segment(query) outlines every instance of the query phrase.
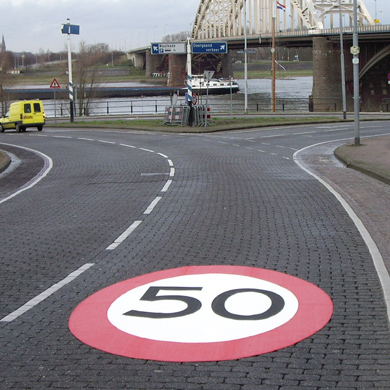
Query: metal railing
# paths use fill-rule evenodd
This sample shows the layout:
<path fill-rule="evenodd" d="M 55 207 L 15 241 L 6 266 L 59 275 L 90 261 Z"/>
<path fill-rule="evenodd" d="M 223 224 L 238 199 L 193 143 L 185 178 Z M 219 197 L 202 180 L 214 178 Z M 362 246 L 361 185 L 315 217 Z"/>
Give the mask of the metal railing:
<path fill-rule="evenodd" d="M 132 116 L 132 117 L 152 115 L 157 116 L 163 116 L 166 112 L 166 107 L 173 105 L 169 98 L 162 97 L 157 99 L 119 99 L 99 100 L 92 102 L 89 106 L 82 109 L 82 117 L 95 116 Z M 276 113 L 308 113 L 313 111 L 334 112 L 338 112 L 342 111 L 341 99 L 333 98 L 319 98 L 313 99 L 309 98 L 281 98 L 276 100 Z M 213 114 L 241 114 L 245 112 L 244 102 L 239 100 L 228 101 L 215 98 L 208 103 Z M 65 118 L 69 116 L 69 101 L 44 101 L 45 112 L 48 118 Z M 273 107 L 271 98 L 258 98 L 249 100 L 247 104 L 249 114 L 266 113 L 272 113 Z M 176 105 L 185 105 L 184 99 L 180 99 L 183 101 L 178 101 Z M 80 108 L 76 106 L 75 113 L 79 117 Z M 388 109 L 389 105 L 386 101 L 387 106 Z"/>

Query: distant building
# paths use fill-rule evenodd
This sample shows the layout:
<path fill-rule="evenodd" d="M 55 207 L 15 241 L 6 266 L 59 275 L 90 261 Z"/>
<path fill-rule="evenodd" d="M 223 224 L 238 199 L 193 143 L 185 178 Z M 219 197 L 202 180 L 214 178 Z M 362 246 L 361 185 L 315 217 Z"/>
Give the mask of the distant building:
<path fill-rule="evenodd" d="M 0 51 L 1 53 L 5 53 L 6 51 L 6 46 L 5 42 L 4 35 L 2 35 L 1 49 Z"/>

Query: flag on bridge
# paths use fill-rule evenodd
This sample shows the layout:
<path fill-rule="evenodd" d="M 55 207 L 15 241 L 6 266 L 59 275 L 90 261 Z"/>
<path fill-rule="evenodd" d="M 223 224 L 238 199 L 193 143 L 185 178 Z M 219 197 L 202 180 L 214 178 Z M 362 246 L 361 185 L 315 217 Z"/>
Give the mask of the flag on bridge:
<path fill-rule="evenodd" d="M 286 7 L 285 5 L 280 3 L 281 2 L 277 2 L 277 9 L 281 10 L 285 12 L 286 11 Z"/>

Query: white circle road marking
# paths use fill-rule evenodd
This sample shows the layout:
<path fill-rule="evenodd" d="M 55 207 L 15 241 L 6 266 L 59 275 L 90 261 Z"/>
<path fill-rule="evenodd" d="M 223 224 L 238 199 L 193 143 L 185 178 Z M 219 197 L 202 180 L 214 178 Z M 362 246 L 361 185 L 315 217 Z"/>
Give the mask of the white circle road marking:
<path fill-rule="evenodd" d="M 73 312 L 69 320 L 69 327 L 74 336 L 86 344 L 112 354 L 141 359 L 180 362 L 231 360 L 266 353 L 290 346 L 314 334 L 327 324 L 333 313 L 333 303 L 326 293 L 309 282 L 279 272 L 241 266 L 191 266 L 142 275 L 110 286 L 94 294 L 79 304 Z"/>
<path fill-rule="evenodd" d="M 116 327 L 124 332 L 149 339 L 165 341 L 198 343 L 203 342 L 219 342 L 244 338 L 267 332 L 280 326 L 287 322 L 294 316 L 298 309 L 298 302 L 295 296 L 289 291 L 275 284 L 255 278 L 239 275 L 217 274 L 203 274 L 199 275 L 185 275 L 158 281 L 158 286 L 168 288 L 157 292 L 159 301 L 146 302 L 141 299 L 150 287 L 156 286 L 156 282 L 150 283 L 131 290 L 126 293 L 113 302 L 107 313 L 109 321 Z M 226 302 L 228 312 L 240 315 L 244 318 L 267 311 L 272 303 L 270 298 L 263 294 L 254 292 L 255 291 L 269 291 L 278 294 L 285 302 L 284 308 L 277 314 L 265 320 L 249 320 L 238 321 L 216 314 L 212 309 L 212 301 L 221 294 L 227 291 L 243 289 L 242 288 L 255 290 L 254 291 L 238 293 L 229 298 Z M 201 309 L 191 315 L 169 318 L 160 321 L 158 326 L 150 326 L 150 318 L 128 315 L 124 308 L 148 312 L 158 310 L 164 313 L 174 313 L 186 307 L 186 303 L 176 299 L 163 299 L 164 296 L 190 296 L 199 300 L 202 305 Z M 182 287 L 182 291 L 175 291 L 170 287 Z M 195 287 L 201 288 L 201 290 L 190 290 Z"/>

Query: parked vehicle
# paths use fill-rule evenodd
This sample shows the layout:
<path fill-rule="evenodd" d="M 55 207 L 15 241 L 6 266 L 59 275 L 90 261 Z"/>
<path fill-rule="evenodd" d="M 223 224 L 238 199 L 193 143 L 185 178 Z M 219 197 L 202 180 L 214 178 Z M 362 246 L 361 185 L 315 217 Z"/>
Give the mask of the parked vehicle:
<path fill-rule="evenodd" d="M 16 129 L 16 132 L 24 131 L 28 128 L 32 127 L 36 127 L 41 132 L 45 123 L 45 116 L 43 104 L 41 100 L 25 100 L 15 102 L 10 105 L 10 109 L 4 117 L 0 118 L 0 132 L 10 129 Z"/>

